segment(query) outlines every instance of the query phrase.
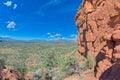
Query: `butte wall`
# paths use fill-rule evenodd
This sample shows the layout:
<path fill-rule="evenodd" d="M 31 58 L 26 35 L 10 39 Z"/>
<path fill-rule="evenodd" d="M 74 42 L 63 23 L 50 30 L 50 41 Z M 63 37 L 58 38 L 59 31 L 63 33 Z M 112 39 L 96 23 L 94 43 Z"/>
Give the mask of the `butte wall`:
<path fill-rule="evenodd" d="M 94 69 L 95 77 L 99 80 L 119 80 L 120 78 L 120 0 L 83 0 L 83 1 L 80 8 L 79 9 L 77 14 L 76 15 L 76 24 L 78 28 L 78 53 L 85 57 L 86 57 L 89 50 L 96 60 L 96 65 Z"/>

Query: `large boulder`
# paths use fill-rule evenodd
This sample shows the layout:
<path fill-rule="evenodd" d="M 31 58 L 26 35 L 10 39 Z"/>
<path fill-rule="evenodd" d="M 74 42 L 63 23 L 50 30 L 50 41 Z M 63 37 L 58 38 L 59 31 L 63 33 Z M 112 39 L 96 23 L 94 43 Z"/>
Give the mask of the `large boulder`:
<path fill-rule="evenodd" d="M 13 71 L 9 69 L 2 69 L 0 73 L 0 80 L 19 80 L 20 78 L 17 73 L 18 72 Z"/>

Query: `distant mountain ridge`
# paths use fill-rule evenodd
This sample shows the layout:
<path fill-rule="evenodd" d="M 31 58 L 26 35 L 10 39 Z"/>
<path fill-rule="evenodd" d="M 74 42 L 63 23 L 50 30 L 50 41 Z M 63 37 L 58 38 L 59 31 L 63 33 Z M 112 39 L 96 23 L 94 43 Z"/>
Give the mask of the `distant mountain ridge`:
<path fill-rule="evenodd" d="M 64 39 L 52 40 L 47 40 L 39 39 L 27 40 L 22 40 L 16 39 L 9 37 L 0 37 L 0 42 L 9 41 L 19 41 L 32 42 L 54 42 L 52 43 L 56 42 L 54 43 L 65 42 L 78 42 L 75 40 Z"/>
<path fill-rule="evenodd" d="M 0 37 L 0 42 L 5 41 L 11 41 L 16 40 L 9 37 Z"/>

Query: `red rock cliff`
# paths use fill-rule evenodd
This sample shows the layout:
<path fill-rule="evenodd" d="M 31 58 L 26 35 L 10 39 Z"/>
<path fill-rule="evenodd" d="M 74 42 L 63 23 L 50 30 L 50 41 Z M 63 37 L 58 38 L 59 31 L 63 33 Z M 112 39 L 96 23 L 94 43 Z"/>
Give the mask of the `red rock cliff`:
<path fill-rule="evenodd" d="M 120 80 L 120 0 L 83 0 L 83 1 L 80 8 L 79 8 L 78 12 L 76 16 L 76 22 L 78 29 L 78 50 L 79 54 L 80 54 L 86 57 L 86 56 L 89 50 L 96 60 L 95 73 L 95 77 L 99 80 Z"/>

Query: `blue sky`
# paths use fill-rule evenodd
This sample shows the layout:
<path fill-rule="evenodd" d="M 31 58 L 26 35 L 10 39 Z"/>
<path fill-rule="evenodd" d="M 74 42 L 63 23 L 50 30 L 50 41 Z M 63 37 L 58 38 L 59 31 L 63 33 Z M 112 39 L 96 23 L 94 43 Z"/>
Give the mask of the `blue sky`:
<path fill-rule="evenodd" d="M 10 37 L 18 39 L 72 39 L 76 38 L 77 34 L 77 29 L 75 23 L 75 15 L 81 3 L 81 0 L 0 0 L 0 36 L 5 37 Z"/>

